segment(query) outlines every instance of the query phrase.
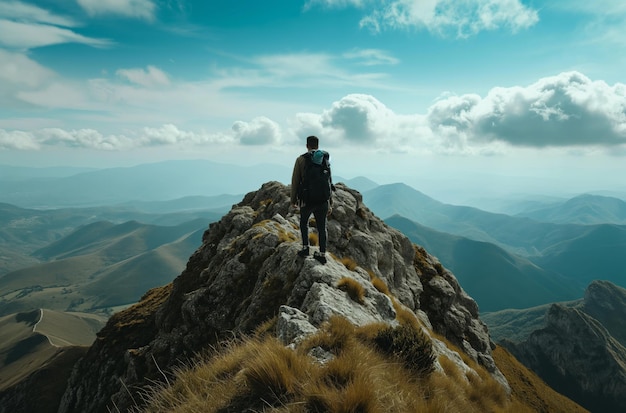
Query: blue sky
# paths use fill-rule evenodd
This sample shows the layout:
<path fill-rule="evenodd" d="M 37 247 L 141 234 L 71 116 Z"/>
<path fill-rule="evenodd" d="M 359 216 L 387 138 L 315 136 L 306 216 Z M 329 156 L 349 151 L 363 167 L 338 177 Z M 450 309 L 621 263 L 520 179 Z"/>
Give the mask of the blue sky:
<path fill-rule="evenodd" d="M 202 159 L 241 164 L 270 162 L 291 166 L 307 135 L 316 134 L 333 157 L 335 173 L 348 178 L 363 175 L 382 183 L 402 180 L 428 193 L 448 191 L 448 195 L 493 190 L 552 193 L 603 190 L 626 191 L 623 177 L 626 146 L 626 5 L 622 0 L 564 0 L 542 1 L 498 0 L 278 0 L 274 1 L 138 0 L 1 0 L 0 5 L 0 164 L 35 166 L 68 165 L 104 167 L 130 165 L 167 159 Z"/>

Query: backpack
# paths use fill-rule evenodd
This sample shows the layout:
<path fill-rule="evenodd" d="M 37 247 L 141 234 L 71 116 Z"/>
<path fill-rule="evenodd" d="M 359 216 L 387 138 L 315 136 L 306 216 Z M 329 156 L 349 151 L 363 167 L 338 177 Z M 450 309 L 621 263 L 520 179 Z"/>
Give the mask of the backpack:
<path fill-rule="evenodd" d="M 304 174 L 300 185 L 299 198 L 306 205 L 319 205 L 329 200 L 331 195 L 332 186 L 332 182 L 329 159 L 329 154 L 321 150 L 315 150 L 304 154 L 305 162 Z"/>

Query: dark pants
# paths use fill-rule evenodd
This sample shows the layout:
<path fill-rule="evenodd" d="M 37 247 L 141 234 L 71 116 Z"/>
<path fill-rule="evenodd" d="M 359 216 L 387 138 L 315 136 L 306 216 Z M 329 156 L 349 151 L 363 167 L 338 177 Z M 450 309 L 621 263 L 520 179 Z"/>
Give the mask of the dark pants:
<path fill-rule="evenodd" d="M 328 201 L 321 204 L 310 206 L 306 205 L 300 208 L 300 227 L 303 245 L 307 246 L 309 244 L 308 235 L 308 223 L 311 213 L 315 217 L 319 240 L 319 244 L 320 252 L 325 252 L 326 250 L 327 237 L 326 226 L 326 220 L 329 208 Z"/>

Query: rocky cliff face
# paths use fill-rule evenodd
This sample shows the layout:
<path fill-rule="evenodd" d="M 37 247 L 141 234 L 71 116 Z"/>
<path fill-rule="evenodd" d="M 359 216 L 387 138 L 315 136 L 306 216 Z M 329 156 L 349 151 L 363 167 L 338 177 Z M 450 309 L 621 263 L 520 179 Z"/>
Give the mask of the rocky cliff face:
<path fill-rule="evenodd" d="M 206 231 L 202 245 L 190 258 L 185 270 L 172 284 L 148 292 L 138 304 L 112 317 L 84 358 L 75 367 L 59 411 L 63 413 L 121 411 L 142 404 L 141 389 L 153 381 L 164 380 L 168 372 L 221 340 L 236 335 L 250 333 L 266 321 L 277 317 L 277 334 L 284 344 L 292 343 L 313 332 L 333 315 L 341 315 L 357 325 L 378 321 L 395 324 L 399 309 L 409 309 L 427 329 L 443 336 L 488 370 L 504 387 L 509 386 L 493 361 L 487 327 L 479 320 L 477 304 L 462 289 L 453 275 L 424 250 L 414 245 L 402 234 L 386 225 L 366 208 L 358 192 L 339 184 L 334 195 L 335 204 L 328 223 L 330 258 L 324 266 L 312 258 L 296 259 L 296 253 L 300 247 L 298 216 L 290 210 L 288 187 L 272 181 L 248 195 L 225 216 Z M 354 301 L 340 285 L 345 278 L 355 281 L 363 287 L 363 299 Z M 386 294 L 374 287 L 372 280 L 382 280 L 391 294 Z M 451 352 L 433 335 L 436 352 Z M 457 363 L 465 363 L 458 356 Z"/>
<path fill-rule="evenodd" d="M 595 281 L 588 287 L 582 305 L 571 307 L 559 304 L 553 304 L 546 313 L 544 327 L 531 333 L 526 340 L 519 343 L 503 341 L 503 345 L 508 348 L 515 357 L 545 380 L 552 387 L 593 412 L 619 412 L 626 411 L 626 349 L 623 344 L 624 336 L 624 315 L 626 311 L 626 290 L 604 281 Z"/>

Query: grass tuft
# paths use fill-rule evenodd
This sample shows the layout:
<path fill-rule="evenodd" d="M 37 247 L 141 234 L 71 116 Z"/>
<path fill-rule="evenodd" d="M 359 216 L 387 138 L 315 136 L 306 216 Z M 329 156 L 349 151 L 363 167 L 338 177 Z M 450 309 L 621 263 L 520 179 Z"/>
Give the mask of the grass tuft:
<path fill-rule="evenodd" d="M 353 271 L 357 268 L 358 264 L 355 261 L 355 260 L 349 257 L 344 257 L 340 259 L 340 261 L 348 270 Z"/>
<path fill-rule="evenodd" d="M 348 277 L 344 277 L 338 281 L 337 287 L 342 290 L 347 292 L 350 298 L 354 301 L 362 305 L 366 302 L 364 301 L 365 295 L 365 288 L 356 280 L 352 278 Z"/>
<path fill-rule="evenodd" d="M 374 287 L 380 292 L 388 296 L 392 295 L 391 294 L 386 283 L 380 278 L 375 276 L 369 275 L 372 277 L 371 281 Z"/>
<path fill-rule="evenodd" d="M 431 339 L 419 328 L 406 324 L 401 324 L 395 328 L 390 326 L 382 329 L 378 332 L 373 341 L 380 350 L 384 353 L 400 360 L 406 368 L 420 376 L 427 375 L 433 371 L 436 358 L 433 348 Z"/>

